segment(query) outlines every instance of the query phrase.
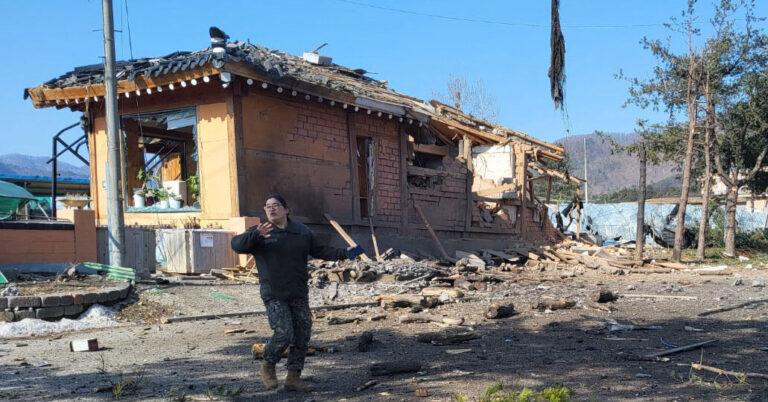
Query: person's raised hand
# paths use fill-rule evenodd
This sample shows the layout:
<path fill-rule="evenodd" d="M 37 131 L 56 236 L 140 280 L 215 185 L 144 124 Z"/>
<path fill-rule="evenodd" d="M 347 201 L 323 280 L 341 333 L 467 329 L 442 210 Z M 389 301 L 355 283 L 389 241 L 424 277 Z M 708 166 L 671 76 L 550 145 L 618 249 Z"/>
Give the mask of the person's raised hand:
<path fill-rule="evenodd" d="M 270 231 L 271 232 L 273 228 L 272 224 L 268 222 L 263 222 L 265 223 L 260 223 L 257 228 L 258 233 L 259 233 L 262 237 L 267 238 L 271 237 Z"/>

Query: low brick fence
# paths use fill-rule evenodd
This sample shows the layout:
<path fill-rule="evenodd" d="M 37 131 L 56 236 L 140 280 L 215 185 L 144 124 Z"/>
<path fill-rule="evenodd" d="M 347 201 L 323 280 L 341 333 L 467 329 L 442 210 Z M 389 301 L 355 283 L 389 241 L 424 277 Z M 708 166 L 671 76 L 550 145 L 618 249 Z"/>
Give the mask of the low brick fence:
<path fill-rule="evenodd" d="M 80 314 L 93 304 L 111 304 L 123 300 L 128 296 L 131 286 L 127 281 L 116 286 L 103 288 L 97 291 L 87 292 L 76 292 L 69 294 L 49 294 L 38 296 L 16 296 L 0 297 L 0 322 L 8 322 L 20 320 L 26 318 L 33 318 L 49 320 L 53 320 L 65 317 L 73 317 Z"/>

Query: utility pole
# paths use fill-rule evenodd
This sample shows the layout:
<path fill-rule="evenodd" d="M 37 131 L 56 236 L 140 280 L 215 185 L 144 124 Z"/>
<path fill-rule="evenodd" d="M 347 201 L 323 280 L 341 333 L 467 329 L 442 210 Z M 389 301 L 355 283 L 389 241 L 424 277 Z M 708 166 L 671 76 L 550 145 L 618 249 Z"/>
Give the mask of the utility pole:
<path fill-rule="evenodd" d="M 584 161 L 584 169 L 585 191 L 585 203 L 589 203 L 588 192 L 588 187 L 587 166 L 587 156 L 586 139 L 586 135 L 583 139 Z"/>
<path fill-rule="evenodd" d="M 125 241 L 124 220 L 122 207 L 123 203 L 122 190 L 120 186 L 120 168 L 121 164 L 119 128 L 117 106 L 117 97 L 115 71 L 115 54 L 112 0 L 102 0 L 104 45 L 104 76 L 105 92 L 104 97 L 106 105 L 106 128 L 108 140 L 107 183 L 108 242 L 109 246 L 110 265 L 123 266 L 123 257 L 125 253 Z"/>

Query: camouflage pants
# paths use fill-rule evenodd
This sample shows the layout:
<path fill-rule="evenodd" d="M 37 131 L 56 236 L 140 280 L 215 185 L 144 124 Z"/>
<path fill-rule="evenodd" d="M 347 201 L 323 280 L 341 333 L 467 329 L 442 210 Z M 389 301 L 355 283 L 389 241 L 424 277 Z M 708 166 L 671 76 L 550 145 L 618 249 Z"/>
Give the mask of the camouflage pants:
<path fill-rule="evenodd" d="M 268 319 L 273 334 L 266 344 L 263 359 L 272 363 L 278 363 L 283 353 L 289 346 L 291 347 L 288 357 L 287 370 L 302 370 L 311 335 L 312 319 L 308 299 L 295 299 L 287 301 L 273 299 L 265 302 Z"/>

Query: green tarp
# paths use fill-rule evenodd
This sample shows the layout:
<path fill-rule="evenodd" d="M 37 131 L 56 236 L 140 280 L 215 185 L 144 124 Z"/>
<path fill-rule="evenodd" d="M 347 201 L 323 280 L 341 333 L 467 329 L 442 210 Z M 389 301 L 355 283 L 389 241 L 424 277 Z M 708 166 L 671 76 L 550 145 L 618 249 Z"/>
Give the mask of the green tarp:
<path fill-rule="evenodd" d="M 17 185 L 0 180 L 0 220 L 7 219 L 11 217 L 16 211 L 30 201 L 37 201 L 37 198 L 30 193 L 25 189 Z"/>

